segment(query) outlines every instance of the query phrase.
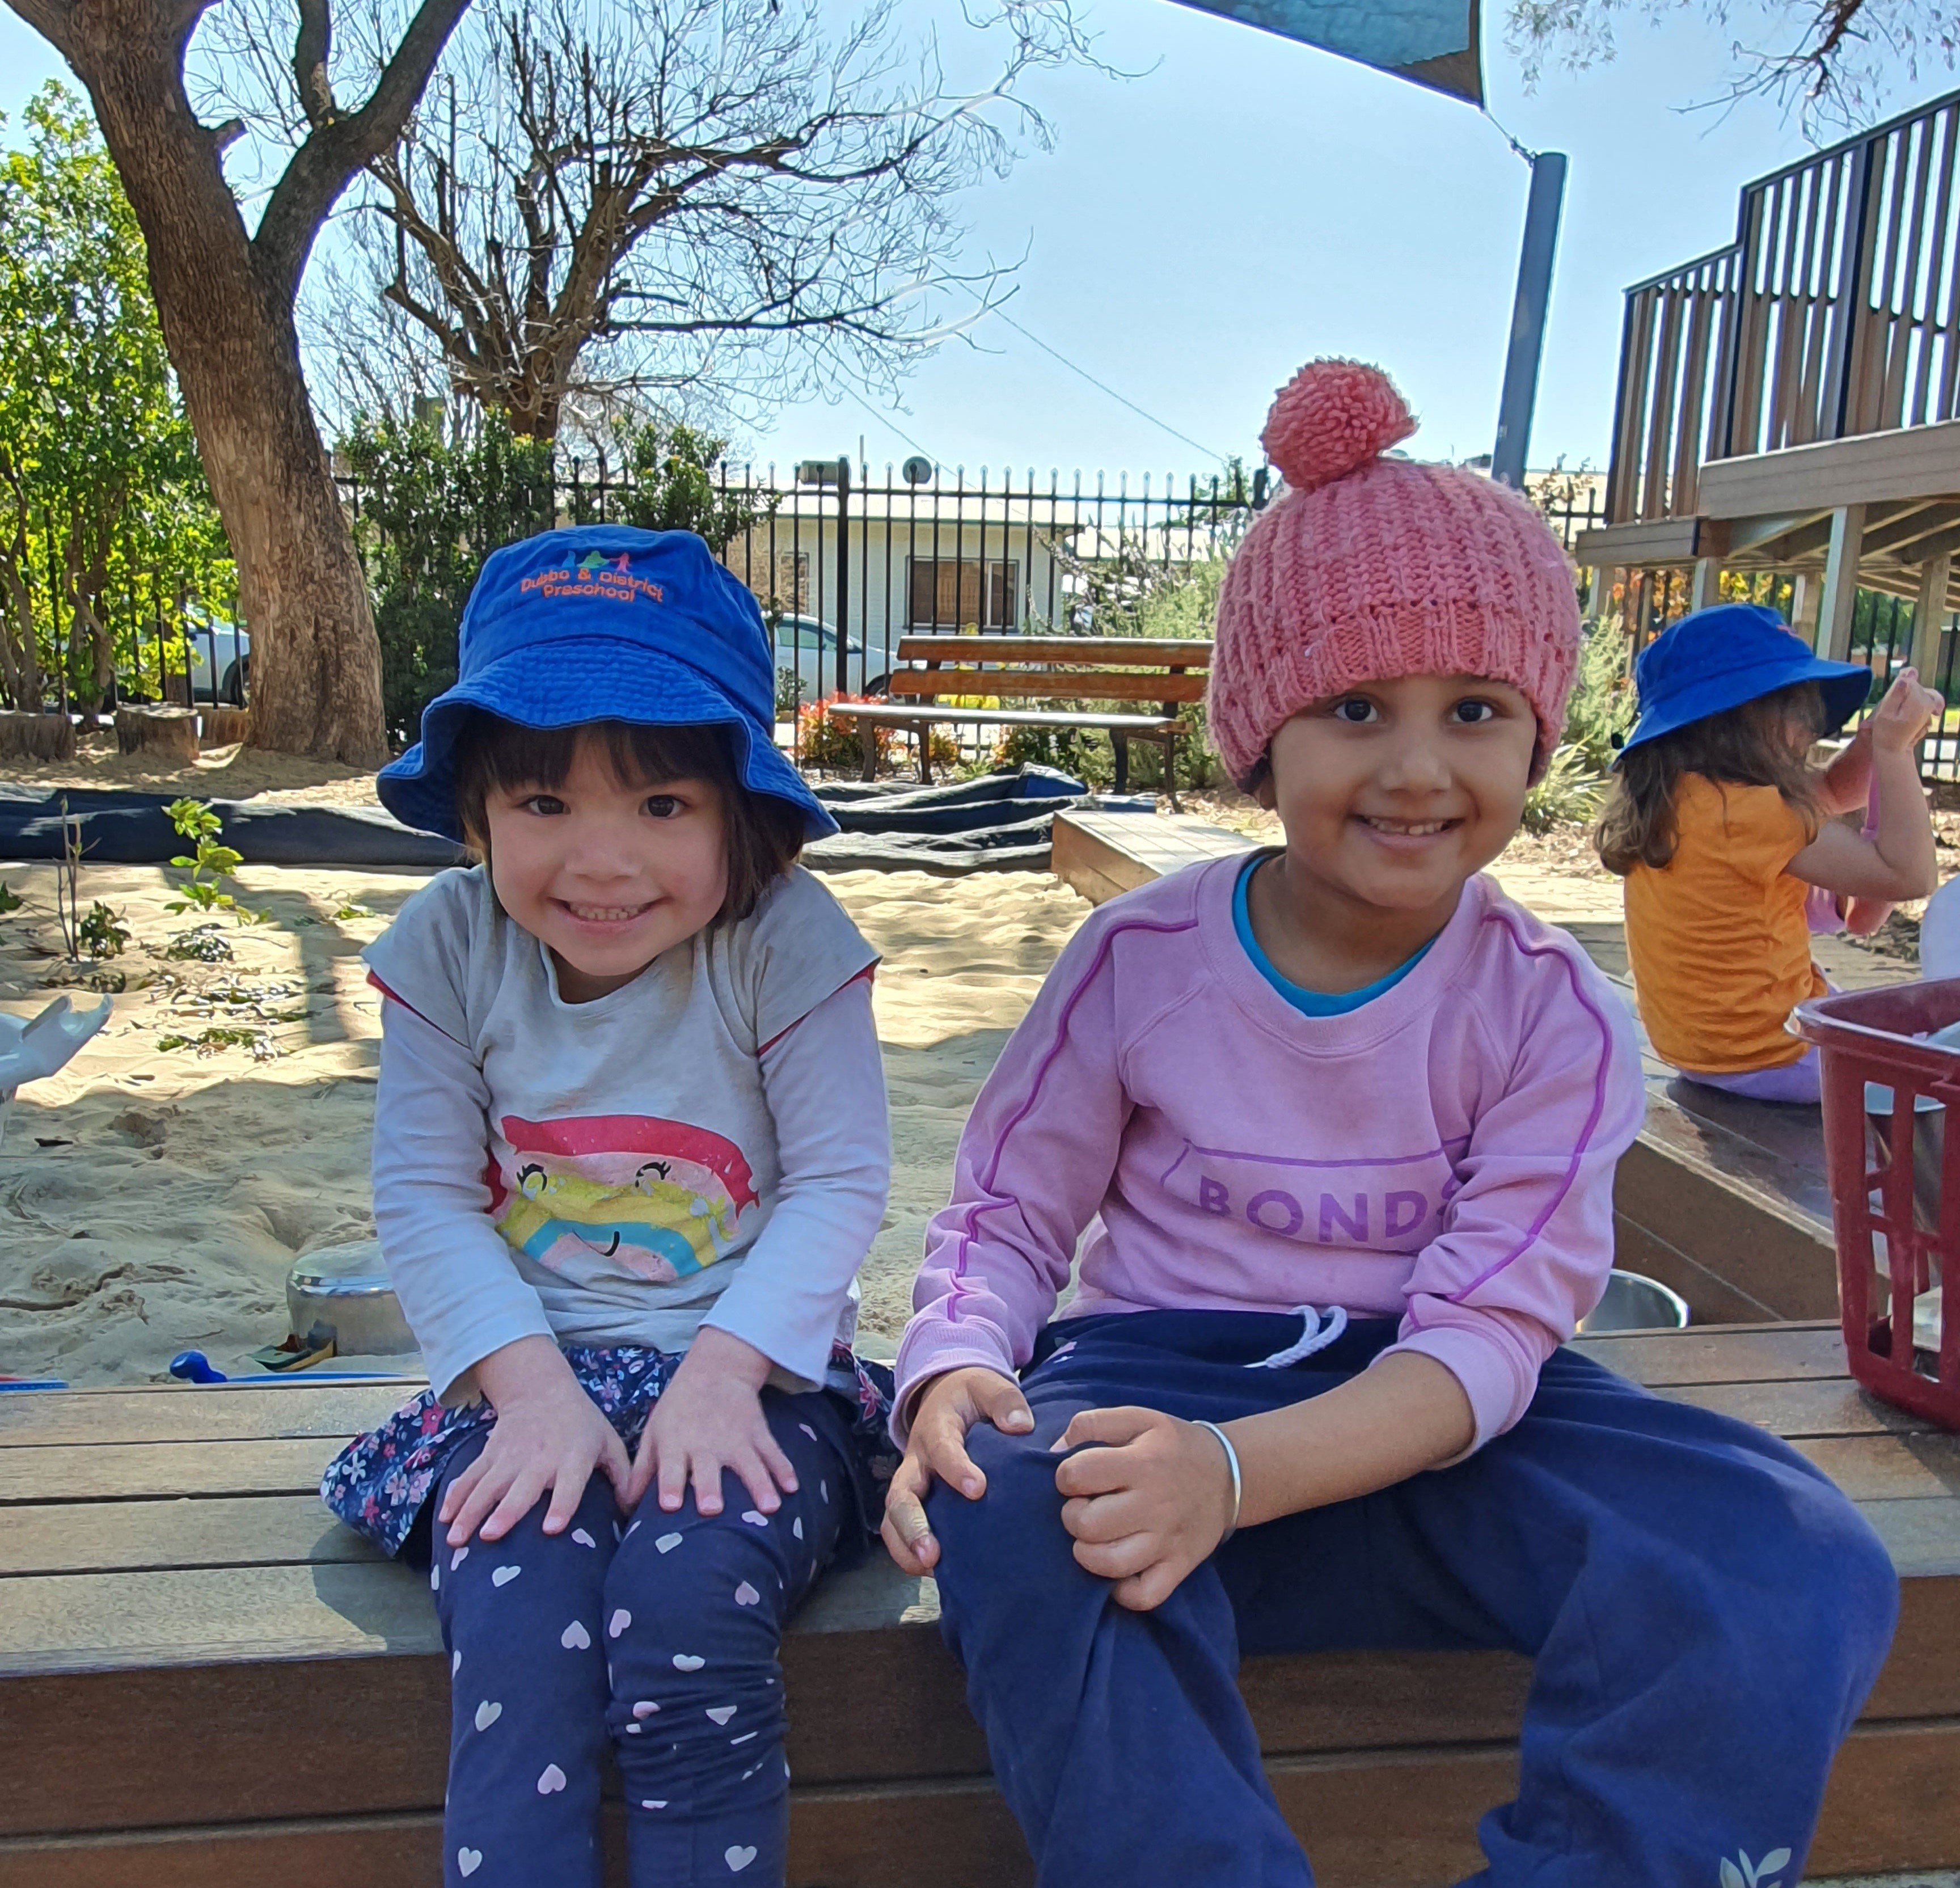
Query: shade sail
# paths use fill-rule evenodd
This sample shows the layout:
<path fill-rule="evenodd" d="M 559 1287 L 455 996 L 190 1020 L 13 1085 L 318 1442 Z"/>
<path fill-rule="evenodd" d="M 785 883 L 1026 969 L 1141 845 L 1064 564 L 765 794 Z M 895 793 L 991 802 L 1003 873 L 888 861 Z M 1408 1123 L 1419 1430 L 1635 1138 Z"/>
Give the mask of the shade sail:
<path fill-rule="evenodd" d="M 1333 53 L 1480 106 L 1483 101 L 1479 42 L 1478 0 L 1379 0 L 1376 5 L 1354 4 L 1352 0 L 1180 0 L 1185 4 Z"/>

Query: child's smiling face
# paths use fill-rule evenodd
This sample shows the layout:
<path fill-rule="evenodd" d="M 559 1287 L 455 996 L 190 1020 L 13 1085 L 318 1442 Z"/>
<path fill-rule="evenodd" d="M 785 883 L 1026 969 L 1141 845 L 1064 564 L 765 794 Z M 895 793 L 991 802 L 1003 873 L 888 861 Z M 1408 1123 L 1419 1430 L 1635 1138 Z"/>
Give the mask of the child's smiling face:
<path fill-rule="evenodd" d="M 581 737 L 565 780 L 550 790 L 532 786 L 491 791 L 485 801 L 492 880 L 504 912 L 549 948 L 557 963 L 560 992 L 568 1002 L 588 1001 L 625 985 L 662 953 L 705 928 L 722 908 L 727 887 L 727 854 L 721 790 L 702 779 L 625 782 L 615 775 L 603 741 Z"/>
<path fill-rule="evenodd" d="M 1465 880 L 1494 859 L 1516 831 L 1522 814 L 1538 731 L 1535 714 L 1522 692 L 1507 683 L 1464 677 L 1421 675 L 1369 683 L 1309 705 L 1280 728 L 1269 746 L 1271 773 L 1259 790 L 1261 801 L 1278 812 L 1286 831 L 1288 873 L 1300 871 L 1323 892 L 1381 912 L 1449 914 Z"/>

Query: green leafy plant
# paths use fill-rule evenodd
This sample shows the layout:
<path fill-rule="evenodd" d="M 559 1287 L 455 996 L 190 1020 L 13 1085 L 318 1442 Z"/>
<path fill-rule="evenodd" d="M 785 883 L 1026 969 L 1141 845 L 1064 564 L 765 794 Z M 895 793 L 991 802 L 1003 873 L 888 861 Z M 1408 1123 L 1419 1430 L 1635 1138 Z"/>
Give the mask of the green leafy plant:
<path fill-rule="evenodd" d="M 19 896 L 12 891 L 4 880 L 0 880 L 0 915 L 4 915 L 21 909 L 24 902 Z"/>
<path fill-rule="evenodd" d="M 160 1051 L 171 1052 L 189 1049 L 203 1056 L 227 1048 L 237 1047 L 249 1049 L 258 1060 L 269 1060 L 277 1053 L 264 1030 L 229 1025 L 212 1025 L 194 1036 L 173 1033 L 159 1036 L 156 1046 Z"/>
<path fill-rule="evenodd" d="M 1555 749 L 1542 776 L 1527 793 L 1521 823 L 1525 831 L 1541 836 L 1561 825 L 1586 823 L 1596 816 L 1606 784 L 1605 775 L 1594 768 L 1583 747 L 1566 741 Z"/>
<path fill-rule="evenodd" d="M 179 836 L 193 847 L 191 854 L 173 856 L 170 864 L 192 875 L 180 888 L 185 896 L 167 903 L 165 909 L 176 914 L 193 911 L 208 915 L 221 911 L 231 912 L 241 925 L 266 922 L 269 914 L 239 906 L 234 896 L 224 888 L 243 861 L 241 854 L 219 842 L 223 823 L 208 804 L 181 797 L 164 809 Z"/>
<path fill-rule="evenodd" d="M 231 961 L 234 954 L 215 923 L 194 926 L 170 941 L 164 952 L 165 957 L 173 960 L 217 963 Z"/>
<path fill-rule="evenodd" d="M 131 932 L 121 922 L 122 915 L 97 899 L 77 926 L 78 954 L 97 960 L 121 954 L 130 940 Z"/>

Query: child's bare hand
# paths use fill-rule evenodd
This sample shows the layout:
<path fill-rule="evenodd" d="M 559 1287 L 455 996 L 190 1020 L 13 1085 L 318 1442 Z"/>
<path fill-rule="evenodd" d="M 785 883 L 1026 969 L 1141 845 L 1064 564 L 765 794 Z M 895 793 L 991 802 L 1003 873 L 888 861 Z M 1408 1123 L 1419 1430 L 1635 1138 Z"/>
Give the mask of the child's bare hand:
<path fill-rule="evenodd" d="M 1160 1605 L 1218 1546 L 1233 1520 L 1233 1476 L 1217 1437 L 1197 1425 L 1139 1406 L 1087 1410 L 1074 1417 L 1054 1447 L 1081 1450 L 1058 1466 L 1055 1482 L 1064 1498 L 1062 1522 L 1075 1541 L 1074 1558 L 1087 1571 L 1113 1581 L 1115 1600 L 1131 1610 L 1148 1611 Z"/>
<path fill-rule="evenodd" d="M 1917 670 L 1909 667 L 1900 672 L 1866 724 L 1871 731 L 1873 748 L 1879 752 L 1898 752 L 1911 749 L 1922 739 L 1936 718 L 1943 712 L 1946 704 L 1942 695 L 1920 684 Z"/>
<path fill-rule="evenodd" d="M 730 1333 L 704 1326 L 649 1418 L 627 1485 L 628 1505 L 635 1504 L 651 1485 L 657 1484 L 659 1506 L 664 1512 L 678 1512 L 692 1480 L 698 1513 L 711 1516 L 721 1513 L 723 1472 L 732 1471 L 743 1483 L 759 1512 L 773 1514 L 781 1504 L 779 1492 L 794 1492 L 797 1485 L 794 1469 L 769 1428 L 759 1398 L 772 1366 L 765 1355 Z"/>
<path fill-rule="evenodd" d="M 500 1539 L 521 1520 L 548 1488 L 552 1495 L 543 1531 L 556 1535 L 570 1524 L 594 1469 L 606 1476 L 622 1500 L 631 1468 L 624 1445 L 610 1424 L 580 1386 L 554 1342 L 541 1337 L 522 1339 L 479 1364 L 479 1374 L 496 1413 L 495 1422 L 482 1453 L 447 1488 L 437 1518 L 451 1547 L 466 1546 L 479 1533 L 486 1543 Z"/>
<path fill-rule="evenodd" d="M 931 1382 L 918 1399 L 904 1458 L 889 1485 L 881 1533 L 894 1562 L 908 1574 L 925 1575 L 939 1561 L 940 1546 L 931 1533 L 923 1504 L 936 1479 L 972 1500 L 979 1498 L 986 1488 L 985 1475 L 972 1460 L 964 1444 L 966 1434 L 976 1423 L 986 1421 L 1005 1433 L 1025 1434 L 1033 1428 L 1033 1416 L 1015 1380 L 991 1368 L 969 1367 L 949 1371 Z"/>

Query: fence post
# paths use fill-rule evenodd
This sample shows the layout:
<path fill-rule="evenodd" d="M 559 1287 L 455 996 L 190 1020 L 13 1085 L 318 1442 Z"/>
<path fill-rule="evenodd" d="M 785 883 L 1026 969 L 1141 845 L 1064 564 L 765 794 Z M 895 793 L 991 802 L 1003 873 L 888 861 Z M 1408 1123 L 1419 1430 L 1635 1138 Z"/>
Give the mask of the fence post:
<path fill-rule="evenodd" d="M 1853 154 L 1849 189 L 1850 218 L 1828 350 L 1822 412 L 1828 428 L 1822 436 L 1833 439 L 1844 438 L 1850 406 L 1850 384 L 1857 365 L 1856 331 L 1863 301 L 1869 294 L 1869 269 L 1876 238 L 1869 215 L 1875 140 L 1867 138 Z"/>
<path fill-rule="evenodd" d="M 848 533 L 851 466 L 848 456 L 840 456 L 835 466 L 838 504 L 837 559 L 835 581 L 836 687 L 839 696 L 849 693 L 848 663 L 848 626 L 849 581 L 849 551 Z"/>

